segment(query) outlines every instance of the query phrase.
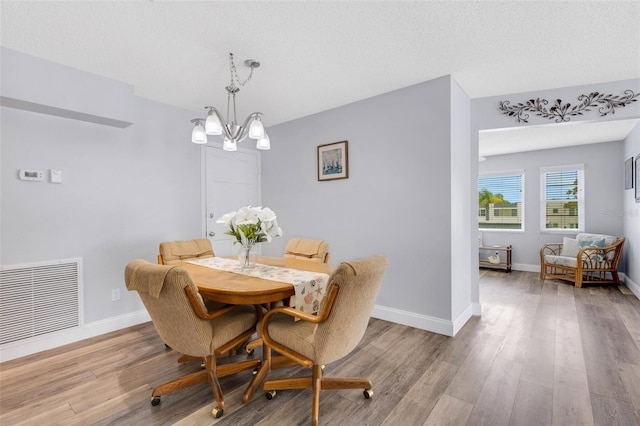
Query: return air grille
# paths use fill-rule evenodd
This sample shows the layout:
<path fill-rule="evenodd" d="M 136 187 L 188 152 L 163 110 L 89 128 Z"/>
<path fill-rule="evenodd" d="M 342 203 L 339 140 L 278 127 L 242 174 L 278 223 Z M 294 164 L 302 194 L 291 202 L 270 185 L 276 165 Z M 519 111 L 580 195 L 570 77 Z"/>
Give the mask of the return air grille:
<path fill-rule="evenodd" d="M 19 265 L 10 267 L 3 267 L 0 271 L 0 344 L 4 344 L 43 335 L 62 330 L 80 326 L 80 284 L 79 273 L 81 265 L 81 259 L 53 261 L 32 266 Z"/>

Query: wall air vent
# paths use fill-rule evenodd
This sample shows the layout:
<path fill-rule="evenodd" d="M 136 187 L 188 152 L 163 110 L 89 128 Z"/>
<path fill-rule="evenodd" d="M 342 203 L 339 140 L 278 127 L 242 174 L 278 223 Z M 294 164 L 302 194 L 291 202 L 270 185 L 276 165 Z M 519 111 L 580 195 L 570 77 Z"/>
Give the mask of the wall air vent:
<path fill-rule="evenodd" d="M 6 266 L 0 267 L 0 345 L 23 340 L 63 330 L 81 326 L 81 258 L 42 262 L 37 264 Z"/>

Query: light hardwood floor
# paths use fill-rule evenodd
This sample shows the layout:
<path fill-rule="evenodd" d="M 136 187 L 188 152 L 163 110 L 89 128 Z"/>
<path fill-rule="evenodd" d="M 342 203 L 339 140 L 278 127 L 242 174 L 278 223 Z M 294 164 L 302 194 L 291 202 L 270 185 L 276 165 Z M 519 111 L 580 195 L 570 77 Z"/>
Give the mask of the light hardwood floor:
<path fill-rule="evenodd" d="M 567 283 L 553 280 L 541 281 L 536 273 L 481 270 L 481 299 L 484 315 L 472 318 L 454 338 L 374 319 L 360 345 L 350 356 L 326 367 L 324 375 L 370 376 L 374 384 L 374 398 L 365 401 L 360 391 L 324 391 L 321 396 L 320 422 L 327 425 L 640 425 L 640 301 L 625 287 L 592 287 L 577 289 Z M 34 355 L 0 364 L 0 425 L 34 424 L 113 425 L 302 425 L 310 424 L 311 391 L 282 391 L 270 402 L 259 391 L 247 405 L 241 405 L 241 395 L 252 372 L 248 371 L 220 380 L 226 398 L 225 415 L 217 420 L 210 417 L 213 399 L 209 385 L 202 385 L 163 396 L 161 406 L 150 406 L 151 387 L 199 368 L 198 362 L 176 365 L 177 353 L 166 349 L 149 323 Z M 272 378 L 299 373 L 303 369 L 292 367 L 272 372 Z"/>

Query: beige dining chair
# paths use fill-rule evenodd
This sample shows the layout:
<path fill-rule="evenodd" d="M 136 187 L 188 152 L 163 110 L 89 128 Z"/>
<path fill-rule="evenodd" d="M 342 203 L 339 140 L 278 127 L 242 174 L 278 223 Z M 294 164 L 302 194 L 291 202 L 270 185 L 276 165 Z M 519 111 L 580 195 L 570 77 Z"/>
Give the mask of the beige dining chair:
<path fill-rule="evenodd" d="M 258 360 L 249 360 L 217 366 L 216 356 L 228 351 L 242 343 L 254 333 L 258 317 L 256 307 L 241 305 L 229 305 L 210 314 L 196 286 L 186 270 L 178 266 L 152 264 L 140 258 L 127 263 L 125 270 L 125 280 L 128 291 L 137 291 L 149 314 L 160 337 L 167 345 L 175 350 L 193 357 L 204 359 L 205 368 L 200 371 L 155 387 L 152 392 L 151 404 L 155 406 L 159 404 L 162 395 L 204 382 L 210 383 L 216 404 L 212 411 L 212 415 L 217 418 L 223 415 L 224 399 L 218 379 L 248 369 L 252 369 L 259 365 Z"/>
<path fill-rule="evenodd" d="M 159 247 L 158 264 L 163 264 L 168 265 L 175 264 L 188 259 L 213 257 L 215 256 L 212 245 L 209 239 L 205 238 L 199 238 L 199 239 L 176 241 L 169 241 L 160 243 Z"/>
<path fill-rule="evenodd" d="M 295 258 L 309 260 L 324 263 L 328 263 L 329 259 L 329 247 L 327 242 L 323 240 L 318 240 L 299 238 L 291 238 L 288 242 L 285 248 L 284 255 L 285 258 Z"/>
<path fill-rule="evenodd" d="M 320 390 L 363 389 L 365 398 L 369 399 L 373 395 L 372 384 L 368 378 L 331 378 L 323 377 L 323 366 L 347 356 L 358 344 L 364 335 L 387 264 L 386 258 L 378 255 L 366 259 L 341 263 L 331 276 L 327 286 L 329 292 L 317 316 L 288 307 L 280 307 L 270 310 L 263 319 L 259 327 L 262 338 L 268 350 L 272 349 L 301 365 L 311 369 L 311 376 L 275 379 L 265 381 L 263 385 L 267 398 L 272 399 L 278 390 L 312 388 L 313 392 L 311 421 L 313 425 L 317 425 L 319 421 Z M 265 359 L 270 359 L 269 352 Z"/>
<path fill-rule="evenodd" d="M 283 257 L 307 260 L 323 263 L 328 263 L 329 258 L 328 243 L 323 240 L 317 240 L 298 238 L 292 238 L 287 243 Z M 247 354 L 252 355 L 257 347 L 262 346 L 262 341 L 259 337 L 248 342 L 245 347 Z"/>
<path fill-rule="evenodd" d="M 157 257 L 158 264 L 170 265 L 174 265 L 186 260 L 211 257 L 216 256 L 209 238 L 200 238 L 198 239 L 171 241 L 167 241 L 159 243 L 159 253 Z M 204 301 L 209 311 L 212 312 L 222 306 L 218 303 L 207 300 Z M 184 354 L 179 357 L 178 362 L 187 362 L 199 359 Z M 236 354 L 237 348 L 232 348 L 229 353 L 231 356 Z M 204 360 L 202 364 L 204 369 Z"/>

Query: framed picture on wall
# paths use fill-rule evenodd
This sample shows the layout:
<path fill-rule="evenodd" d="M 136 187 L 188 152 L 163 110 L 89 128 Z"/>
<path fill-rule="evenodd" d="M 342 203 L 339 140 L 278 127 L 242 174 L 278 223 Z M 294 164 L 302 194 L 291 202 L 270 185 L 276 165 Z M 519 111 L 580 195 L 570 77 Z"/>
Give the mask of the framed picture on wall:
<path fill-rule="evenodd" d="M 625 190 L 628 189 L 632 189 L 634 186 L 634 158 L 632 157 L 625 161 Z"/>
<path fill-rule="evenodd" d="M 640 154 L 638 154 L 635 158 L 634 178 L 635 182 L 635 199 L 636 203 L 640 203 Z"/>
<path fill-rule="evenodd" d="M 323 181 L 340 179 L 344 179 L 348 178 L 348 142 L 346 141 L 331 143 L 317 146 L 317 165 L 318 181 Z"/>

